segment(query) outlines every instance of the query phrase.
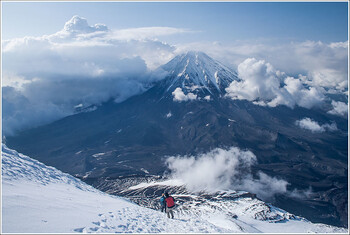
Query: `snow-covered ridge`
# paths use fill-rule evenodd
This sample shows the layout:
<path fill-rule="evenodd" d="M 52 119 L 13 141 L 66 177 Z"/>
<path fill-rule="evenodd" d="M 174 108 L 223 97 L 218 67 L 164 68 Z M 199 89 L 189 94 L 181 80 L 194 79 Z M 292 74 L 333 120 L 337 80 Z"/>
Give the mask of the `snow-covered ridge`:
<path fill-rule="evenodd" d="M 256 216 L 256 212 L 267 209 L 265 204 L 257 199 L 242 198 L 238 201 L 215 201 L 220 198 L 212 198 L 217 207 L 207 207 L 205 203 L 197 208 L 195 204 L 188 204 L 178 208 L 175 213 L 175 220 L 167 219 L 165 214 L 158 211 L 138 206 L 126 199 L 106 194 L 84 183 L 77 179 L 54 168 L 50 167 L 10 149 L 3 145 L 2 150 L 2 233 L 70 233 L 74 232 L 95 233 L 211 233 L 260 232 L 330 232 L 347 233 L 347 229 L 338 228 L 321 224 L 313 224 L 301 218 L 294 219 L 292 215 L 273 207 L 267 213 L 270 222 L 264 218 L 252 218 L 252 215 Z M 274 217 L 275 214 L 290 215 L 290 218 L 282 218 L 282 223 L 277 222 L 281 217 Z M 173 195 L 178 198 L 189 197 L 195 200 L 199 199 L 194 195 Z M 149 184 L 134 186 L 134 190 L 141 190 Z M 221 212 L 231 210 L 237 217 Z M 185 206 L 193 207 L 184 211 Z M 226 195 L 220 195 L 221 199 Z M 271 218 L 276 218 L 273 222 Z"/>
<path fill-rule="evenodd" d="M 192 220 L 168 219 L 164 213 L 139 206 L 125 199 L 103 193 L 77 179 L 54 168 L 50 167 L 10 149 L 3 145 L 2 152 L 2 233 L 71 233 L 75 232 L 92 233 L 162 233 L 209 232 L 214 233 L 231 231 L 214 225 L 197 217 Z"/>
<path fill-rule="evenodd" d="M 4 145 L 2 145 L 2 178 L 3 182 L 27 181 L 44 185 L 51 184 L 63 183 L 69 185 L 77 187 L 85 191 L 100 192 L 94 188 L 83 183 L 78 179 L 68 174 L 62 172 L 53 167 L 47 166 L 40 162 L 17 152 L 8 148 Z"/>
<path fill-rule="evenodd" d="M 194 86 L 196 89 L 208 91 L 210 94 L 217 92 L 222 93 L 226 87 L 228 87 L 231 82 L 238 79 L 237 75 L 228 68 L 217 61 L 214 60 L 204 53 L 202 52 L 190 51 L 184 54 L 179 55 L 166 64 L 161 67 L 170 74 L 170 80 L 168 84 L 167 90 L 172 92 L 174 90 L 178 87 L 185 91 L 192 91 Z"/>

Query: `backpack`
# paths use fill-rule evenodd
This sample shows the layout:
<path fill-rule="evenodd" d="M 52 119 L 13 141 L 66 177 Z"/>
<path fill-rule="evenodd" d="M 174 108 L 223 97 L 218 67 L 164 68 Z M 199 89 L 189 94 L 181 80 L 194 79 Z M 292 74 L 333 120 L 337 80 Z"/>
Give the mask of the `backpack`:
<path fill-rule="evenodd" d="M 166 201 L 167 207 L 170 208 L 174 207 L 175 206 L 174 199 L 174 198 L 170 196 L 171 197 L 169 197 L 165 199 Z"/>

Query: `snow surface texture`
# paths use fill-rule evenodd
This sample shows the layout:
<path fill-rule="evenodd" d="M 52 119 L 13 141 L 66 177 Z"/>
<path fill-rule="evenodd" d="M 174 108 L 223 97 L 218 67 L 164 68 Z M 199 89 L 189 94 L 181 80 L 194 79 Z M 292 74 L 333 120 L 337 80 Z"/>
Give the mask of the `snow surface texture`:
<path fill-rule="evenodd" d="M 217 233 L 250 232 L 327 232 L 348 233 L 347 229 L 338 228 L 321 224 L 313 224 L 303 219 L 297 220 L 287 220 L 280 223 L 271 223 L 251 218 L 248 213 L 243 212 L 245 208 L 253 203 L 251 199 L 241 200 L 233 210 L 238 212 L 238 218 L 229 218 L 218 212 L 213 213 L 209 208 L 203 208 L 203 212 L 197 215 L 188 211 L 187 216 L 176 212 L 174 220 L 168 219 L 164 213 L 139 206 L 125 199 L 103 193 L 73 177 L 54 168 L 50 167 L 10 149 L 3 145 L 2 150 L 2 233 L 71 233 L 75 232 L 92 233 Z M 277 211 L 278 207 L 273 209 Z M 253 205 L 257 205 L 255 201 Z"/>

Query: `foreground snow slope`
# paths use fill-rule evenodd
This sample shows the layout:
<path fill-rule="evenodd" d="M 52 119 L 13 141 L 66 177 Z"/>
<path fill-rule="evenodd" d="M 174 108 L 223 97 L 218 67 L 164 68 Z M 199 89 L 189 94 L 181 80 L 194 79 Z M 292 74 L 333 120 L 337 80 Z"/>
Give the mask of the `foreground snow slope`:
<path fill-rule="evenodd" d="M 304 220 L 279 223 L 271 223 L 250 219 L 238 218 L 234 220 L 225 218 L 218 214 L 196 216 L 194 215 L 181 218 L 177 215 L 175 220 L 167 219 L 164 213 L 139 206 L 125 199 L 103 193 L 73 177 L 16 152 L 2 145 L 2 233 L 70 233 L 74 232 L 123 233 L 129 232 L 136 233 L 190 233 L 252 232 L 338 232 L 347 233 L 348 230 L 319 224 L 313 224 Z"/>
<path fill-rule="evenodd" d="M 173 220 L 167 219 L 164 213 L 141 207 L 125 199 L 103 193 L 67 174 L 63 173 L 52 167 L 48 167 L 41 163 L 7 148 L 3 145 L 2 152 L 2 197 L 3 202 L 2 209 L 2 232 L 7 233 L 60 233 L 83 232 L 118 232 L 122 233 L 129 232 L 155 233 L 162 232 L 226 232 L 230 231 L 215 226 L 205 221 L 194 219 L 189 221 Z"/>

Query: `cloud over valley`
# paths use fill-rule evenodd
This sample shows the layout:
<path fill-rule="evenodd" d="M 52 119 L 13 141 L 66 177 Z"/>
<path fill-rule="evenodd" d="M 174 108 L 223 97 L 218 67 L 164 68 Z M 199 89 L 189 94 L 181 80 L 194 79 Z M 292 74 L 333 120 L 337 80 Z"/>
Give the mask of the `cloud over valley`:
<path fill-rule="evenodd" d="M 253 193 L 264 200 L 272 199 L 276 194 L 288 194 L 291 196 L 302 195 L 302 191 L 293 193 L 287 189 L 288 183 L 286 180 L 270 176 L 260 171 L 255 174 L 252 171 L 252 167 L 257 164 L 257 157 L 250 151 L 245 151 L 236 147 L 232 147 L 228 149 L 217 148 L 209 152 L 193 156 L 171 156 L 166 159 L 166 163 L 170 171 L 170 178 L 181 181 L 188 189 L 194 192 L 205 192 L 214 193 L 219 191 L 232 190 L 241 190 Z"/>

